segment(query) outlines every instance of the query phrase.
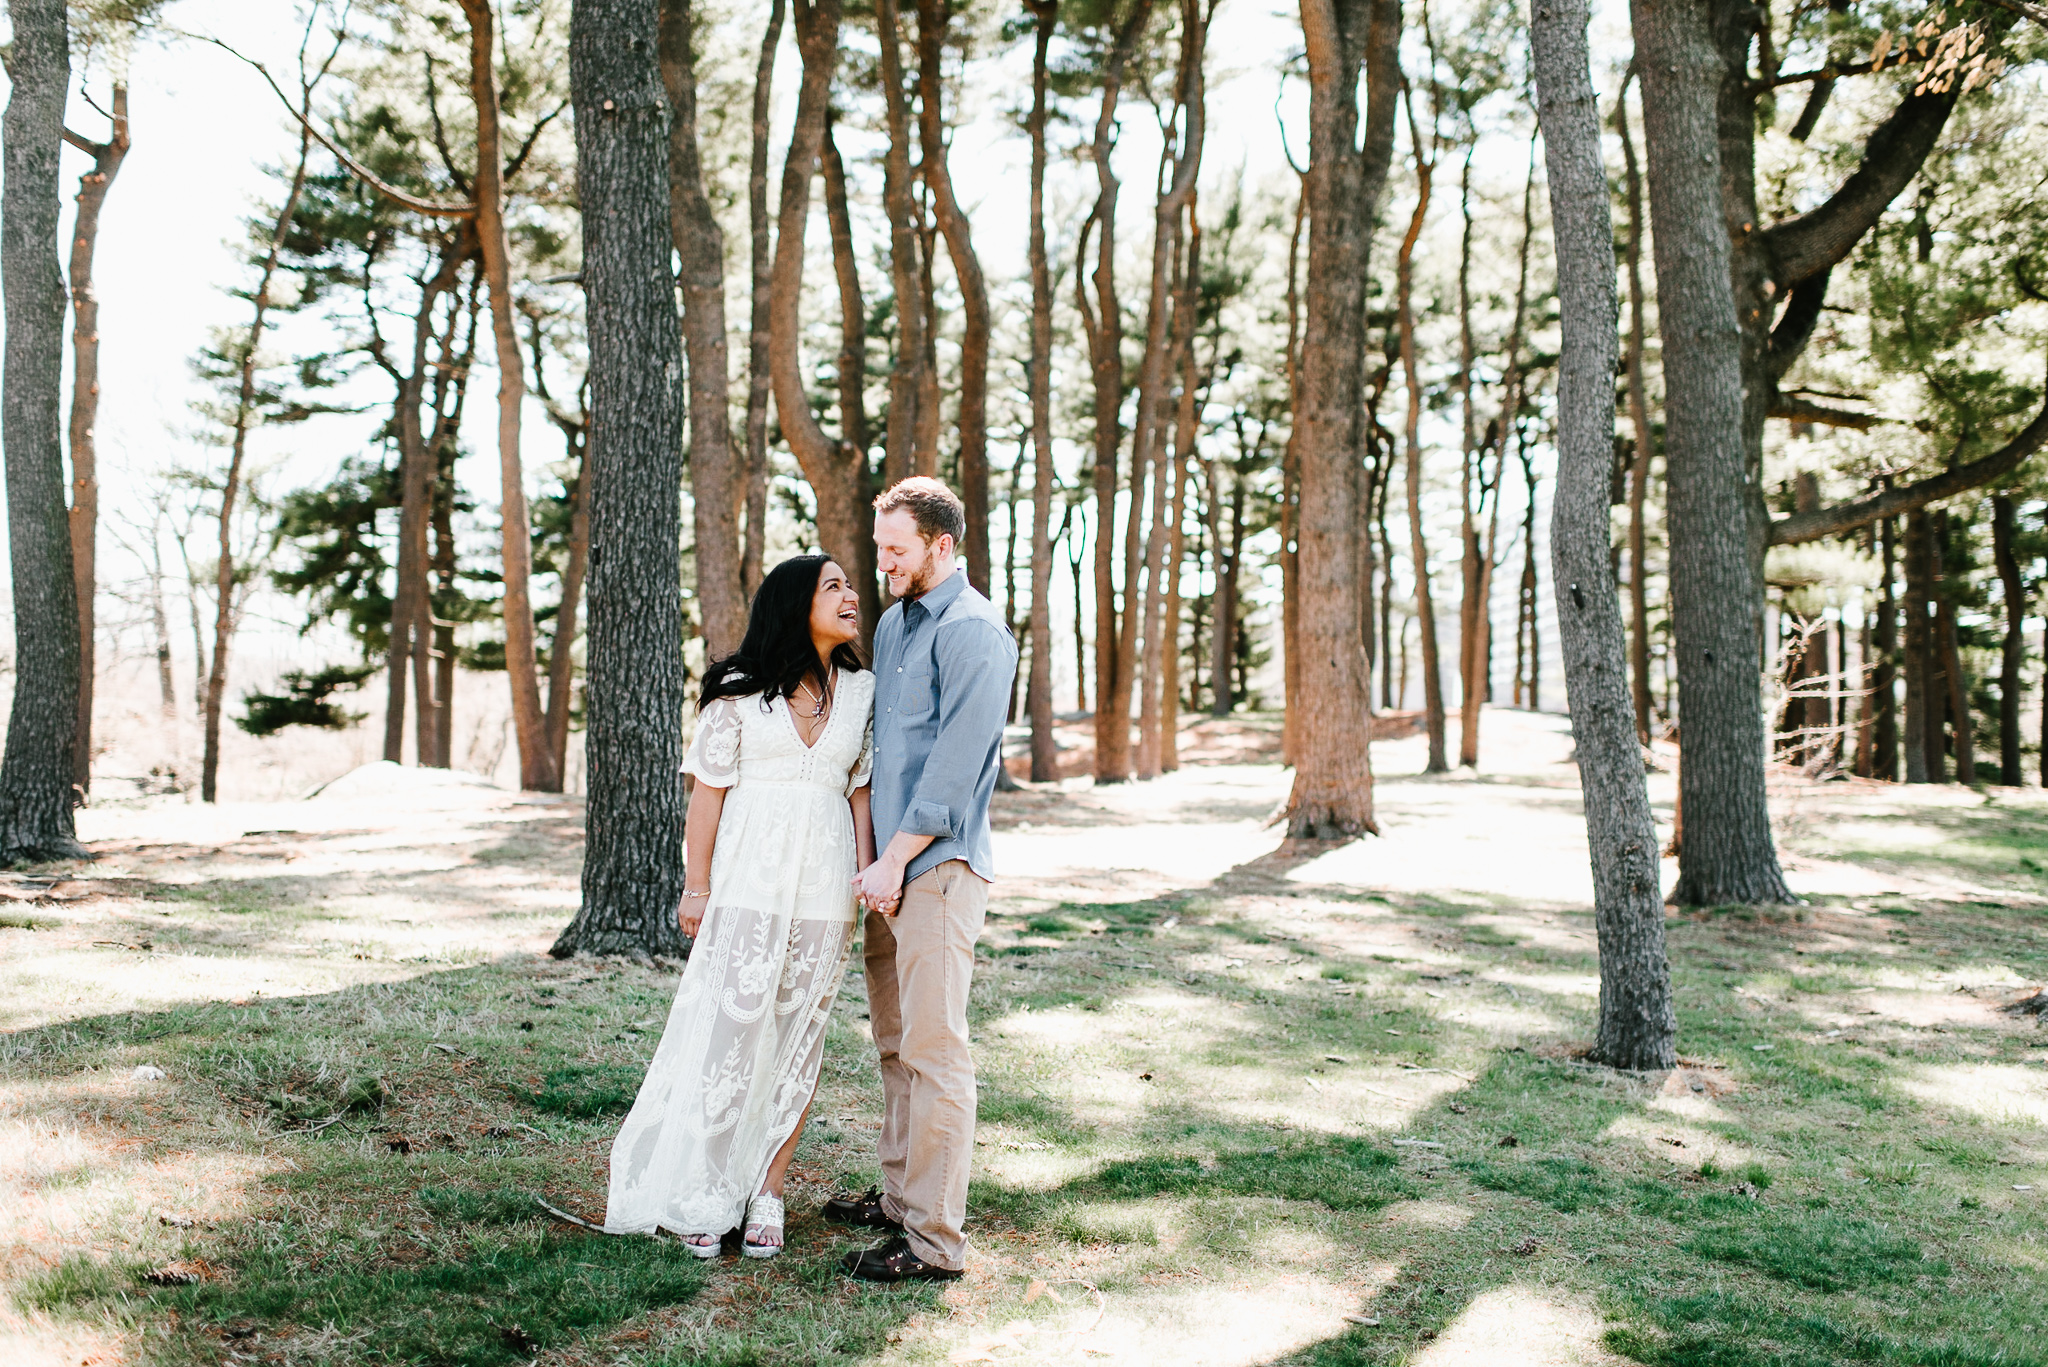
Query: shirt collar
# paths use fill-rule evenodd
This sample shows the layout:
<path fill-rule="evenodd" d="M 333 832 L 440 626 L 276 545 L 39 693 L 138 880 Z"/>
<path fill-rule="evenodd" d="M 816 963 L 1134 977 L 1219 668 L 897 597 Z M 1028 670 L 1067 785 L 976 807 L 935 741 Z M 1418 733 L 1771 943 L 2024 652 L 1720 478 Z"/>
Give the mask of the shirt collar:
<path fill-rule="evenodd" d="M 906 611 L 915 606 L 934 616 L 943 613 L 966 587 L 965 566 L 957 566 L 954 573 L 919 597 L 906 604 Z"/>

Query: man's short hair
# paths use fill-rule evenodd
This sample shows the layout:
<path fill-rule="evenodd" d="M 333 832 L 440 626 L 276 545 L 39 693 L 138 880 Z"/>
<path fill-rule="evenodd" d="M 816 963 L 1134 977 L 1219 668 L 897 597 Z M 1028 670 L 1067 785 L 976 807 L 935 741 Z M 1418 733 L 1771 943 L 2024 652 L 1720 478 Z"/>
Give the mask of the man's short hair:
<path fill-rule="evenodd" d="M 966 524 L 964 503 L 948 486 L 934 477 L 917 476 L 902 480 L 876 497 L 872 505 L 879 515 L 904 510 L 911 514 L 923 539 L 929 544 L 942 535 L 951 535 L 956 547 L 964 540 Z"/>

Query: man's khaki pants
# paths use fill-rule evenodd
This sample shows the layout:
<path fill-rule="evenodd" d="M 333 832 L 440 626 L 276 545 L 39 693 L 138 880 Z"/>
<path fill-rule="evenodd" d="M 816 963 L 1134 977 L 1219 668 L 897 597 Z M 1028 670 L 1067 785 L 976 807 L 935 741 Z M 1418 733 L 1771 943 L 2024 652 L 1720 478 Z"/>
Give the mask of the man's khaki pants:
<path fill-rule="evenodd" d="M 961 860 L 949 860 L 909 881 L 895 918 L 869 911 L 864 922 L 864 961 L 870 1016 L 884 1086 L 885 1116 L 879 1142 L 884 1211 L 902 1223 L 912 1251 L 928 1264 L 954 1270 L 964 1269 L 966 1244 L 963 1232 L 976 1116 L 976 1083 L 968 1036 L 967 1007 L 975 943 L 984 925 L 990 887 Z"/>

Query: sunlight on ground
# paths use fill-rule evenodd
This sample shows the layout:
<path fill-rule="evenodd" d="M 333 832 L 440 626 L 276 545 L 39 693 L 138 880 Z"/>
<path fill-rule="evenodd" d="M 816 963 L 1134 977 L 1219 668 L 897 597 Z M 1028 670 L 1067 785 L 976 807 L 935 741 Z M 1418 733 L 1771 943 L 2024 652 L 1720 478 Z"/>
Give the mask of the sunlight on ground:
<path fill-rule="evenodd" d="M 1120 1292 L 1099 1306 L 1084 1286 L 1058 1285 L 1068 1305 L 1058 1307 L 1042 1296 L 1020 1316 L 995 1329 L 975 1332 L 947 1358 L 953 1362 L 1100 1363 L 1104 1361 L 1175 1364 L 1179 1367 L 1251 1367 L 1343 1332 L 1345 1315 L 1358 1310 L 1358 1291 L 1321 1277 L 1298 1274 L 1231 1286 L 1196 1281 Z"/>
<path fill-rule="evenodd" d="M 1554 1290 L 1514 1284 L 1488 1291 L 1477 1297 L 1449 1327 L 1410 1360 L 1414 1367 L 1599 1367 L 1627 1362 L 1599 1346 L 1604 1323 L 1589 1301 L 1561 1298 Z"/>
<path fill-rule="evenodd" d="M 1656 1202 L 1751 1201 L 1775 1215 L 1816 1189 L 1873 1217 L 1927 1192 L 1928 1255 L 1949 1259 L 1955 1281 L 1906 1295 L 1930 1318 L 1980 1257 L 2011 1283 L 2048 1270 L 2029 1217 L 2048 1112 L 2048 1074 L 2016 1050 L 2032 1023 L 1996 1011 L 2041 963 L 2007 892 L 1970 894 L 1991 862 L 1925 867 L 1786 838 L 1793 876 L 1858 884 L 1857 903 L 1673 921 L 1688 1065 L 1647 1083 L 1581 1064 L 1597 988 L 1578 796 L 1564 719 L 1489 712 L 1487 771 L 1424 779 L 1418 741 L 1374 745 L 1384 837 L 1291 853 L 1266 821 L 1289 776 L 1271 764 L 1202 770 L 1095 791 L 1082 780 L 1001 800 L 1000 881 L 971 1016 L 984 1084 L 970 1276 L 935 1294 L 849 1288 L 830 1265 L 843 1242 L 816 1223 L 825 1193 L 872 1180 L 879 1112 L 858 976 L 832 1025 L 819 1111 L 792 1172 L 790 1257 L 715 1266 L 701 1291 L 552 1340 L 538 1359 L 564 1367 L 709 1359 L 1263 1365 L 1310 1347 L 1330 1361 L 1611 1367 L 1597 1304 L 1622 1317 L 1618 1253 L 1644 1278 L 1725 1277 L 1744 1294 L 1803 1295 L 1730 1262 L 1700 1262 Z M 108 1266 L 109 1292 L 55 1321 L 0 1308 L 0 1364 L 157 1367 L 248 1357 L 364 1367 L 386 1340 L 259 1312 L 261 1344 L 173 1323 L 135 1269 L 200 1255 L 243 1277 L 247 1234 L 306 1218 L 291 1274 L 317 1281 L 337 1254 L 403 1280 L 431 1255 L 454 1267 L 540 1226 L 434 1223 L 414 1200 L 425 1182 L 538 1191 L 580 1213 L 600 1210 L 613 1113 L 546 1111 L 531 1094 L 554 1069 L 595 1081 L 640 1067 L 674 978 L 627 966 L 540 957 L 576 903 L 581 804 L 378 767 L 309 801 L 206 807 L 155 800 L 80 814 L 103 853 L 86 901 L 20 893 L 19 919 L 0 927 L 0 1029 L 54 1023 L 0 1046 L 0 1277 L 18 1287 L 80 1251 Z M 1852 814 L 1881 846 L 1893 820 L 1939 839 L 1892 844 L 1906 858 L 1937 851 L 1988 806 L 1977 796 L 1773 782 L 1794 834 Z M 288 1137 L 318 1080 L 352 1076 L 372 1036 L 393 1100 L 354 1127 Z M 1801 1092 L 1862 1066 L 1898 1116 L 1879 1131 L 1835 1089 Z M 1706 1161 L 1733 1170 L 1760 1154 L 1778 1180 L 1760 1199 L 1695 1176 Z M 202 1006 L 156 1022 L 117 1013 L 292 997 L 269 1011 Z M 138 1085 L 127 1074 L 155 1048 L 172 1076 Z M 1973 1163 L 1986 1177 L 1982 1208 L 1955 1203 Z"/>
<path fill-rule="evenodd" d="M 1624 1115 L 1611 1123 L 1601 1137 L 1608 1139 L 1633 1142 L 1677 1167 L 1696 1171 L 1709 1160 L 1723 1169 L 1751 1161 L 1757 1156 L 1751 1149 L 1719 1137 L 1695 1126 L 1668 1119 Z"/>
<path fill-rule="evenodd" d="M 2041 1070 L 2010 1065 L 1951 1064 L 1919 1066 L 1898 1080 L 1899 1088 L 1920 1099 L 1963 1110 L 1990 1120 L 2002 1122 L 2029 1122 L 2038 1126 L 2048 1126 L 2048 1075 Z"/>

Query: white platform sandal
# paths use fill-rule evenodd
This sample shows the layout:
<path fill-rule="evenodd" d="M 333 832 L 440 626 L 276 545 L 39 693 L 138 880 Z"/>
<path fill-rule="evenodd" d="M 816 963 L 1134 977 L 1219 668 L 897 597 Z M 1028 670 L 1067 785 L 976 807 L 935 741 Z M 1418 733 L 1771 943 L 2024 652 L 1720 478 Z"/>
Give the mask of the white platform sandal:
<path fill-rule="evenodd" d="M 683 1237 L 682 1244 L 692 1255 L 701 1260 L 717 1259 L 722 1250 L 722 1236 L 706 1234 L 692 1234 Z M 695 1242 L 701 1239 L 708 1240 L 708 1243 Z"/>
<path fill-rule="evenodd" d="M 757 1242 L 755 1237 L 770 1226 L 781 1233 L 785 1225 L 785 1206 L 780 1199 L 763 1191 L 751 1198 L 748 1205 L 746 1228 L 744 1232 L 741 1251 L 744 1257 L 756 1259 L 773 1258 L 782 1252 L 783 1244 L 768 1244 Z"/>

